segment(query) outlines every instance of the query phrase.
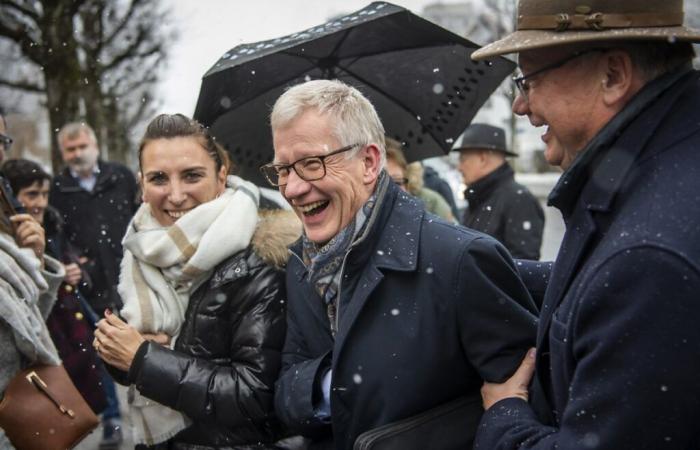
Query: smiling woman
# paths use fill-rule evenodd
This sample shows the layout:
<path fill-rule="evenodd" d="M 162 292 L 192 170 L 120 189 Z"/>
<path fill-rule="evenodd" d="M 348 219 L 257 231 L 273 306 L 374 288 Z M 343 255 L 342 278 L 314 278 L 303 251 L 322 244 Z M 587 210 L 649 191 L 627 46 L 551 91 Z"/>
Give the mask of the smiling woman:
<path fill-rule="evenodd" d="M 272 448 L 280 433 L 272 417 L 272 391 L 280 365 L 280 352 L 285 333 L 283 267 L 286 262 L 286 246 L 300 235 L 299 223 L 291 212 L 259 213 L 259 188 L 240 178 L 228 175 L 228 156 L 200 124 L 180 114 L 157 116 L 149 125 L 139 149 L 140 175 L 143 202 L 124 237 L 125 254 L 121 269 L 119 292 L 124 302 L 121 319 L 108 311 L 96 330 L 94 345 L 120 382 L 131 385 L 131 410 L 136 448 L 162 449 L 180 445 L 202 448 L 239 448 L 255 442 L 257 448 Z"/>

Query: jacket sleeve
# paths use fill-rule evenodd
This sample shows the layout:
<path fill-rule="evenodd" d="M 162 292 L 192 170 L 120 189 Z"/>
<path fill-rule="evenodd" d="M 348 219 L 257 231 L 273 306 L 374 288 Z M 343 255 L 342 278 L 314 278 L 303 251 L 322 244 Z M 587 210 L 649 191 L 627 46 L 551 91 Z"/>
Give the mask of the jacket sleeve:
<path fill-rule="evenodd" d="M 535 346 L 536 332 L 536 308 L 518 274 L 514 264 L 506 249 L 494 239 L 485 236 L 474 239 L 462 253 L 461 260 L 453 276 L 457 284 L 456 296 L 458 300 L 458 319 L 460 323 L 462 346 L 468 359 L 483 379 L 490 382 L 502 382 L 509 378 L 520 364 L 528 349 Z"/>
<path fill-rule="evenodd" d="M 304 322 L 298 319 L 300 314 L 312 314 L 302 309 L 302 305 L 297 305 L 290 302 L 287 313 L 287 334 L 283 351 L 282 361 L 283 365 L 280 377 L 276 384 L 275 399 L 275 408 L 278 418 L 291 430 L 310 437 L 319 436 L 330 431 L 330 422 L 315 415 L 315 407 L 321 396 L 320 387 L 322 377 L 331 364 L 331 351 L 321 355 L 313 355 L 304 339 L 300 324 Z"/>
<path fill-rule="evenodd" d="M 542 449 L 595 448 L 599 450 L 631 448 L 638 449 L 678 449 L 697 448 L 697 418 L 700 411 L 700 383 L 696 380 L 700 369 L 700 305 L 697 300 L 700 289 L 700 270 L 683 258 L 660 248 L 642 247 L 623 251 L 611 258 L 595 272 L 588 283 L 582 285 L 577 308 L 570 319 L 553 317 L 557 327 L 570 327 L 575 339 L 570 343 L 577 364 L 571 373 L 567 407 L 557 415 L 560 419 L 557 428 L 541 425 L 527 402 L 513 398 L 502 400 L 487 411 L 482 418 L 475 449 Z M 549 333 L 549 343 L 565 345 L 560 331 Z M 552 376 L 565 369 L 552 366 Z"/>
<path fill-rule="evenodd" d="M 511 253 L 513 258 L 536 260 L 540 259 L 540 250 L 544 227 L 544 213 L 538 201 L 527 192 L 523 191 L 522 194 L 517 194 L 509 201 L 504 210 L 505 222 L 503 236 L 503 243 Z"/>
<path fill-rule="evenodd" d="M 245 298 L 240 302 L 234 303 L 231 313 L 236 318 L 233 322 L 232 340 L 230 344 L 230 365 L 219 365 L 212 361 L 196 358 L 149 342 L 143 351 L 137 354 L 129 374 L 137 388 L 144 396 L 184 413 L 194 421 L 214 422 L 223 426 L 233 427 L 268 418 L 272 413 L 274 383 L 280 370 L 280 354 L 285 332 L 283 301 L 285 296 L 283 272 L 267 267 L 238 292 L 227 292 L 230 298 Z M 232 283 L 233 289 L 241 288 L 239 284 Z"/>

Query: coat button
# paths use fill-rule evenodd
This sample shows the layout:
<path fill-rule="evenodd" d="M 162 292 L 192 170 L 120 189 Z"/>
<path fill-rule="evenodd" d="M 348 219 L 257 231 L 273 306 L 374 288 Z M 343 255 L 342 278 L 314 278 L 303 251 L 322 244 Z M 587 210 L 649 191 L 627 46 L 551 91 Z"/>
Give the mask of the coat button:
<path fill-rule="evenodd" d="M 73 287 L 71 285 L 67 284 L 65 286 L 65 291 L 69 293 L 73 291 Z"/>
<path fill-rule="evenodd" d="M 84 316 L 83 315 L 81 312 L 76 312 L 75 314 L 75 318 L 78 320 L 82 320 Z"/>

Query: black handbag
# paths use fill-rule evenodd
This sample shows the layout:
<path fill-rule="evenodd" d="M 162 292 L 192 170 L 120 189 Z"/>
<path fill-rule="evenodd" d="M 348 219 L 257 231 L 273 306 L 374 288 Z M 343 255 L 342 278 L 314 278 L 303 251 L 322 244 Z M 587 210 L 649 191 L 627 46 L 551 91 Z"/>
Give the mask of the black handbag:
<path fill-rule="evenodd" d="M 414 416 L 373 429 L 363 433 L 356 439 L 353 450 L 466 450 L 472 448 L 475 435 L 483 411 L 481 398 L 478 394 L 459 398 Z"/>

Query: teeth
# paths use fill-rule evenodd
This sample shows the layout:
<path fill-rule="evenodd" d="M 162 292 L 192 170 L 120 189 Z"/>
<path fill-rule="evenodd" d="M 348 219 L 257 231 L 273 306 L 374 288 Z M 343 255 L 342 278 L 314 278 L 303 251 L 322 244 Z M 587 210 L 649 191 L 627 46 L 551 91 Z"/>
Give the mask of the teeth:
<path fill-rule="evenodd" d="M 316 202 L 311 203 L 301 206 L 301 205 L 297 207 L 301 212 L 305 213 L 309 212 L 327 202 L 323 201 L 318 201 Z"/>
<path fill-rule="evenodd" d="M 177 219 L 183 216 L 192 209 L 186 209 L 188 210 L 172 211 L 171 210 L 167 211 L 167 213 L 170 217 Z"/>

